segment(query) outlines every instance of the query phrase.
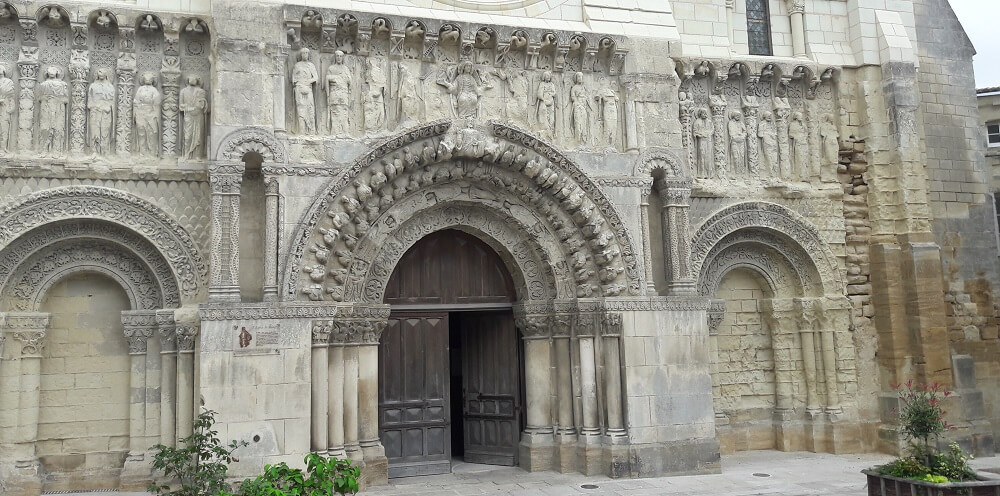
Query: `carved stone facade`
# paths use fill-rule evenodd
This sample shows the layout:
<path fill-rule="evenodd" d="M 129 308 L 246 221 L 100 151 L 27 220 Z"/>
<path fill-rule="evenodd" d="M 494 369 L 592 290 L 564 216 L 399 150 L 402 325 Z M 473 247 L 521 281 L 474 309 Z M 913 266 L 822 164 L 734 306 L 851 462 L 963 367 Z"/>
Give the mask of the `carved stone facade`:
<path fill-rule="evenodd" d="M 394 456 L 380 438 L 380 349 L 391 330 L 393 274 L 420 241 L 440 231 L 460 230 L 494 251 L 510 276 L 512 301 L 496 305 L 514 322 L 523 364 L 511 366 L 526 385 L 515 459 L 525 469 L 641 477 L 718 471 L 720 453 L 749 449 L 853 452 L 897 449 L 891 383 L 938 381 L 983 404 L 957 401 L 948 408 L 956 439 L 980 454 L 992 453 L 1000 428 L 997 314 L 991 295 L 1000 280 L 993 209 L 986 201 L 981 150 L 950 140 L 953 116 L 971 115 L 971 102 L 943 115 L 939 101 L 965 101 L 923 80 L 941 57 L 955 57 L 952 67 L 970 67 L 970 55 L 929 34 L 950 11 L 944 0 L 905 0 L 913 16 L 880 10 L 862 17 L 837 1 L 790 2 L 771 56 L 747 56 L 737 10 L 727 0 L 681 1 L 633 12 L 568 0 L 549 10 L 541 3 L 449 2 L 449 10 L 393 6 L 384 12 L 208 0 L 158 12 L 68 4 L 0 4 L 0 461 L 0 493 L 20 496 L 49 491 L 145 488 L 153 477 L 149 449 L 188 435 L 199 407 L 213 409 L 230 437 L 248 441 L 230 475 L 253 476 L 261 466 L 316 452 L 349 457 L 363 467 L 364 484 L 384 484 Z M 66 391 L 100 381 L 102 404 Z"/>

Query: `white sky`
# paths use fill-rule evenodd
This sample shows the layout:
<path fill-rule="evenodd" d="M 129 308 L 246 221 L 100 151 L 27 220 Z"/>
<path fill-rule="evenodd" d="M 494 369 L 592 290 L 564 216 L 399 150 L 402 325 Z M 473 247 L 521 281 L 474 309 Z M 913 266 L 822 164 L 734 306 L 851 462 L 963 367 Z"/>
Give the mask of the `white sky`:
<path fill-rule="evenodd" d="M 950 0 L 951 4 L 977 51 L 974 62 L 977 87 L 1000 86 L 1000 40 L 1000 0 Z"/>

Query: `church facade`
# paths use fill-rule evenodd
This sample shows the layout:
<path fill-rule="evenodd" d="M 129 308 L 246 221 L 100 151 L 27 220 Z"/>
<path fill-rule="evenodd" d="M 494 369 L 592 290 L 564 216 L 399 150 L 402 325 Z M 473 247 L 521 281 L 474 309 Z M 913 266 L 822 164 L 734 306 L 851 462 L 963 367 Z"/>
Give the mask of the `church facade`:
<path fill-rule="evenodd" d="M 895 384 L 939 382 L 949 389 L 950 436 L 975 455 L 992 454 L 1000 416 L 996 214 L 986 175 L 968 40 L 946 0 L 671 0 L 408 0 L 291 4 L 207 0 L 148 2 L 0 3 L 0 492 L 14 496 L 65 490 L 145 488 L 152 478 L 152 447 L 188 436 L 199 411 L 214 410 L 220 438 L 247 441 L 229 475 L 252 478 L 267 465 L 317 452 L 356 460 L 370 486 L 394 477 L 450 472 L 453 461 L 520 466 L 528 470 L 638 477 L 717 472 L 722 453 L 761 449 L 842 453 L 899 450 Z"/>

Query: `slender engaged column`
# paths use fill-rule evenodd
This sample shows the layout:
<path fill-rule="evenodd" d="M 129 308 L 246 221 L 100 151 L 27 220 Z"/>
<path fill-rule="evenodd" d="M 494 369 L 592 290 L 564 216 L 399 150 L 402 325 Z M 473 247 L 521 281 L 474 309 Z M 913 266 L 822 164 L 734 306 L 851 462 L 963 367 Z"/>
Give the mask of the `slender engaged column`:
<path fill-rule="evenodd" d="M 155 313 L 151 311 L 123 311 L 121 317 L 124 330 L 124 335 L 128 341 L 130 361 L 130 383 L 129 460 L 142 460 L 146 448 L 144 444 L 146 416 L 146 392 L 147 356 L 148 342 L 157 326 Z"/>
<path fill-rule="evenodd" d="M 341 458 L 345 456 L 345 435 L 344 412 L 345 403 L 343 393 L 345 389 L 345 365 L 344 344 L 349 333 L 337 322 L 331 335 L 328 351 L 329 355 L 328 362 L 328 455 Z"/>
<path fill-rule="evenodd" d="M 238 238 L 239 224 L 240 189 L 244 165 L 239 162 L 222 163 L 216 162 L 210 165 L 209 170 L 212 193 L 211 206 L 212 232 L 210 258 L 211 264 L 211 283 L 209 289 L 209 299 L 217 301 L 240 301 L 240 292 L 238 275 L 239 267 Z"/>
<path fill-rule="evenodd" d="M 17 144 L 18 152 L 27 152 L 34 149 L 33 135 L 34 123 L 35 95 L 34 90 L 37 83 L 39 64 L 37 47 L 22 46 L 17 64 L 19 73 L 19 102 Z M 33 32 L 37 31 L 37 25 L 32 22 Z M 22 31 L 26 21 L 22 20 Z"/>
<path fill-rule="evenodd" d="M 714 170 L 715 172 L 714 177 L 721 178 L 729 176 L 728 157 L 728 153 L 727 124 L 726 111 L 728 103 L 724 96 L 720 95 L 711 95 L 710 100 L 710 107 L 714 129 L 713 136 Z"/>
<path fill-rule="evenodd" d="M 279 189 L 278 176 L 264 176 L 265 194 L 265 219 L 264 274 L 263 301 L 278 301 L 277 277 L 278 231 L 280 223 L 279 214 Z"/>
<path fill-rule="evenodd" d="M 179 33 L 164 26 L 164 56 L 161 66 L 160 74 L 162 82 L 162 104 L 161 108 L 162 120 L 162 137 L 161 142 L 162 154 L 163 158 L 173 158 L 178 155 L 177 148 L 179 124 L 179 88 L 180 84 L 179 41 Z"/>
<path fill-rule="evenodd" d="M 644 257 L 645 273 L 647 285 L 646 290 L 646 295 L 657 295 L 656 291 L 652 264 L 651 237 L 649 225 L 649 196 L 651 193 L 651 187 L 647 186 L 642 188 L 640 192 L 640 218 L 643 247 L 645 256 Z"/>
<path fill-rule="evenodd" d="M 792 353 L 794 346 L 793 338 L 797 320 L 793 305 L 793 299 L 770 299 L 761 302 L 762 310 L 772 338 L 772 347 L 774 359 L 776 396 L 775 403 L 775 410 L 779 412 L 791 412 L 793 408 L 793 398 L 792 388 L 794 365 L 792 358 Z"/>
<path fill-rule="evenodd" d="M 156 316 L 161 345 L 160 354 L 161 365 L 160 382 L 160 427 L 159 431 L 160 437 L 159 443 L 168 446 L 174 446 L 176 442 L 176 420 L 175 415 L 177 360 L 177 346 L 176 325 L 174 319 L 173 310 L 161 310 L 156 312 Z"/>
<path fill-rule="evenodd" d="M 805 41 L 804 19 L 805 5 L 805 0 L 789 0 L 788 4 L 790 19 L 793 56 L 799 58 L 807 56 Z"/>
<path fill-rule="evenodd" d="M 359 357 L 358 401 L 360 438 L 359 442 L 367 465 L 371 465 L 372 461 L 385 457 L 384 448 L 381 444 L 379 436 L 378 411 L 378 346 L 381 335 L 388 322 L 387 320 L 376 319 L 364 321 L 362 329 L 362 343 L 358 350 Z"/>
<path fill-rule="evenodd" d="M 194 406 L 194 351 L 199 328 L 198 323 L 180 324 L 176 327 L 178 353 L 177 357 L 176 402 L 176 427 L 175 432 L 178 439 L 189 436 L 193 432 Z"/>
<path fill-rule="evenodd" d="M 134 38 L 135 30 L 131 27 L 119 27 L 120 49 L 116 68 L 117 78 L 117 102 L 116 135 L 116 149 L 119 156 L 127 157 L 131 154 L 133 114 L 133 103 L 135 83 L 136 63 L 135 53 L 131 53 L 134 46 Z"/>
<path fill-rule="evenodd" d="M 603 356 L 607 420 L 606 436 L 615 437 L 625 436 L 621 379 L 620 344 L 622 325 L 622 319 L 621 314 L 612 313 L 603 315 L 602 327 L 603 331 Z"/>
<path fill-rule="evenodd" d="M 577 317 L 576 334 L 579 350 L 582 412 L 583 410 L 583 428 L 580 434 L 585 437 L 599 436 L 600 432 L 600 426 L 598 412 L 597 385 L 597 375 L 595 349 L 596 314 L 582 314 Z"/>
<path fill-rule="evenodd" d="M 318 322 L 313 325 L 312 331 L 311 390 L 311 451 L 324 454 L 328 448 L 328 429 L 329 395 L 328 372 L 329 366 L 328 347 L 331 327 L 322 322 Z"/>
<path fill-rule="evenodd" d="M 656 188 L 661 200 L 662 206 L 661 216 L 662 220 L 662 239 L 664 254 L 667 260 L 668 295 L 686 295 L 695 293 L 695 282 L 690 272 L 690 246 L 688 229 L 689 217 L 689 204 L 691 188 L 691 181 L 684 179 L 678 178 L 658 179 Z"/>
<path fill-rule="evenodd" d="M 807 396 L 806 402 L 808 411 L 815 412 L 821 410 L 817 393 L 816 360 L 816 351 L 814 337 L 817 321 L 811 300 L 800 300 L 800 331 L 802 354 Z"/>
<path fill-rule="evenodd" d="M 559 445 L 556 454 L 559 463 L 554 468 L 560 472 L 565 473 L 577 471 L 576 445 L 578 440 L 574 411 L 575 398 L 573 392 L 573 366 L 571 352 L 571 337 L 573 318 L 572 314 L 562 313 L 553 316 L 552 325 L 552 347 L 554 354 L 557 412 L 556 411 L 557 425 L 555 436 Z"/>
<path fill-rule="evenodd" d="M 358 342 L 350 342 L 344 348 L 344 387 L 343 392 L 344 442 L 346 455 L 353 460 L 361 460 L 363 456 L 361 450 L 359 440 L 358 408 L 359 404 L 358 392 L 359 380 L 359 346 Z"/>
<path fill-rule="evenodd" d="M 625 143 L 626 151 L 638 150 L 639 146 L 638 141 L 638 130 L 635 99 L 636 85 L 636 81 L 622 81 L 625 92 L 624 116 L 625 124 Z"/>
<path fill-rule="evenodd" d="M 86 101 L 89 85 L 88 75 L 90 68 L 87 46 L 75 44 L 78 39 L 87 40 L 86 32 L 86 25 L 73 25 L 74 32 L 82 34 L 82 37 L 74 36 L 74 49 L 70 58 L 69 71 L 71 82 L 71 103 L 70 126 L 70 151 L 76 154 L 83 154 L 86 149 L 86 127 L 87 122 L 86 107 Z"/>
<path fill-rule="evenodd" d="M 836 352 L 834 346 L 834 331 L 830 329 L 821 330 L 821 339 L 823 366 L 827 397 L 826 398 L 826 410 L 831 413 L 839 413 L 841 410 L 839 403 L 838 383 L 836 363 Z"/>
<path fill-rule="evenodd" d="M 37 464 L 35 445 L 37 440 L 40 391 L 40 364 L 44 348 L 46 335 L 49 323 L 49 313 L 8 313 L 6 319 L 7 331 L 13 340 L 20 343 L 20 373 L 17 403 L 18 408 L 16 433 L 13 440 L 15 444 L 13 455 L 17 466 L 27 467 Z"/>

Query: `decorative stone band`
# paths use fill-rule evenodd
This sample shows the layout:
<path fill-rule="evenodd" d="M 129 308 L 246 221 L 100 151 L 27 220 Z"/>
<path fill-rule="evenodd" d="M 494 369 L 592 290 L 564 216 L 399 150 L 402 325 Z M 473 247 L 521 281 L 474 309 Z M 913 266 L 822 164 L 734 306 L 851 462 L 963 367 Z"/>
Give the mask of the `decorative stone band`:
<path fill-rule="evenodd" d="M 319 320 L 313 322 L 312 331 L 313 346 L 321 346 L 327 344 L 334 346 L 355 345 L 377 345 L 384 330 L 388 323 L 387 318 L 351 318 L 340 320 Z"/>
<path fill-rule="evenodd" d="M 608 312 L 605 302 L 597 300 L 557 300 L 552 302 L 528 302 L 517 304 L 514 309 L 515 323 L 525 339 L 537 339 L 604 336 L 620 336 L 622 331 L 622 314 Z"/>
<path fill-rule="evenodd" d="M 305 303 L 281 302 L 267 302 L 249 305 L 231 306 L 220 304 L 202 304 L 199 308 L 199 316 L 201 320 L 215 321 L 220 320 L 262 320 L 296 318 L 310 319 L 329 318 L 339 315 L 346 309 L 350 309 L 349 305 Z M 386 309 L 386 318 L 388 315 L 388 305 Z"/>
<path fill-rule="evenodd" d="M 3 320 L 2 334 L 11 336 L 15 340 L 21 342 L 22 346 L 20 353 L 21 357 L 36 357 L 42 354 L 44 347 L 44 340 L 50 321 L 50 314 L 46 313 L 34 312 L 16 313 L 12 312 L 6 314 Z M 0 351 L 2 351 L 2 344 L 0 344 Z"/>
<path fill-rule="evenodd" d="M 156 316 L 157 328 L 159 333 L 161 345 L 161 353 L 174 353 L 177 349 L 177 326 L 174 317 L 174 312 L 172 309 L 156 310 Z"/>
<path fill-rule="evenodd" d="M 145 354 L 147 350 L 148 341 L 158 327 L 157 315 L 155 311 L 123 311 L 121 317 L 124 330 L 124 334 L 128 341 L 130 354 Z"/>

